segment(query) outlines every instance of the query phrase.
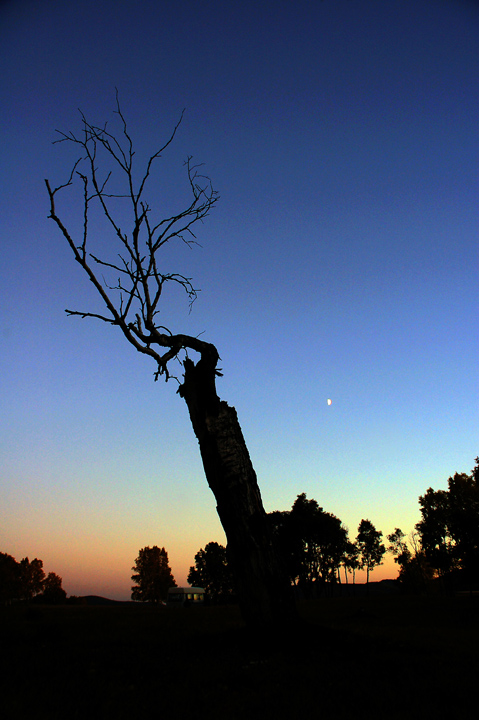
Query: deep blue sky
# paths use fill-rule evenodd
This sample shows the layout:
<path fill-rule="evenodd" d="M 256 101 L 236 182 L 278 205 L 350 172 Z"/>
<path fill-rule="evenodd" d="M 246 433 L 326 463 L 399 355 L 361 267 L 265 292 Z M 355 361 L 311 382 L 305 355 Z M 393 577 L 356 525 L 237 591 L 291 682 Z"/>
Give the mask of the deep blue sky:
<path fill-rule="evenodd" d="M 341 518 L 355 536 L 360 519 L 367 517 L 387 535 L 398 525 L 407 533 L 418 519 L 417 497 L 430 486 L 443 488 L 450 473 L 470 471 L 478 451 L 478 185 L 479 5 L 455 0 L 338 0 L 281 2 L 103 1 L 0 2 L 0 136 L 2 152 L 0 207 L 0 374 L 2 405 L 0 436 L 0 551 L 43 558 L 46 570 L 61 573 L 68 593 L 95 592 L 128 598 L 130 569 L 140 546 L 165 545 L 176 579 L 183 583 L 196 551 L 210 540 L 225 542 L 186 411 L 172 384 L 153 383 L 154 365 L 131 349 L 113 328 L 65 316 L 64 308 L 98 308 L 96 298 L 48 216 L 44 176 L 57 185 L 67 179 L 73 155 L 67 146 L 52 144 L 56 130 L 80 129 L 78 107 L 94 122 L 113 121 L 116 85 L 140 159 L 166 140 L 184 107 L 186 116 L 150 192 L 151 204 L 166 215 L 185 198 L 182 163 L 188 154 L 203 163 L 222 199 L 198 235 L 202 248 L 172 247 L 165 256 L 169 270 L 191 275 L 202 293 L 189 316 L 187 303 L 176 297 L 166 303 L 162 320 L 175 332 L 202 333 L 219 348 L 224 374 L 218 385 L 221 397 L 236 406 L 258 475 L 266 510 L 289 509 L 301 491 Z M 81 208 L 66 197 L 61 210 L 73 229 L 81 224 Z"/>

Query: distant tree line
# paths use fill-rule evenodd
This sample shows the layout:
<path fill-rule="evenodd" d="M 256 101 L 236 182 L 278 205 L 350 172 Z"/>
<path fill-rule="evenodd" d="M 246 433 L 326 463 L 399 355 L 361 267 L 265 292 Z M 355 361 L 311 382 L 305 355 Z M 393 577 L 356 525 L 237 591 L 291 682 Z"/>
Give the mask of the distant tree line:
<path fill-rule="evenodd" d="M 347 585 L 351 576 L 354 585 L 356 570 L 365 570 L 368 585 L 372 569 L 382 564 L 386 552 L 391 552 L 399 566 L 399 584 L 407 591 L 420 592 L 430 588 L 433 580 L 445 586 L 450 585 L 468 587 L 479 587 L 479 456 L 470 475 L 457 473 L 448 479 L 448 489 L 435 491 L 431 487 L 419 499 L 421 518 L 408 538 L 399 527 L 387 537 L 388 547 L 382 543 L 382 534 L 368 518 L 360 521 L 355 539 L 350 540 L 347 529 L 337 516 L 325 511 L 314 499 L 308 499 L 305 493 L 298 495 L 290 511 L 275 511 L 268 514 L 275 542 L 292 584 L 306 597 L 329 591 L 333 586 L 341 583 L 342 575 Z M 212 601 L 222 601 L 235 594 L 235 582 L 228 559 L 227 548 L 215 542 L 210 542 L 195 555 L 195 564 L 190 569 L 187 580 L 192 585 L 204 587 Z"/>
<path fill-rule="evenodd" d="M 298 495 L 290 511 L 276 511 L 269 514 L 274 531 L 274 537 L 286 567 L 291 584 L 297 587 L 305 596 L 318 595 L 332 585 L 341 583 L 341 567 L 347 584 L 351 572 L 355 582 L 355 570 L 366 569 L 368 584 L 371 570 L 381 564 L 387 548 L 381 542 L 382 534 L 368 518 L 361 520 L 355 540 L 350 540 L 347 529 L 338 517 L 326 511 L 313 499 L 308 500 L 306 493 Z"/>
<path fill-rule="evenodd" d="M 362 520 L 358 528 L 358 533 L 354 541 L 350 541 L 347 530 L 336 516 L 323 510 L 314 499 L 310 499 L 303 493 L 298 496 L 290 511 L 274 511 L 268 515 L 275 543 L 291 583 L 305 596 L 317 595 L 341 581 L 340 572 L 343 567 L 347 583 L 349 574 L 354 574 L 357 569 L 366 569 L 368 583 L 370 572 L 381 563 L 386 550 L 381 541 L 382 535 L 369 520 Z M 212 601 L 221 603 L 236 593 L 235 582 L 228 559 L 228 549 L 216 542 L 210 542 L 195 555 L 195 564 L 190 569 L 187 579 L 191 585 L 203 587 Z"/>
<path fill-rule="evenodd" d="M 30 561 L 27 556 L 18 563 L 14 557 L 6 553 L 0 553 L 0 604 L 7 604 L 20 601 L 33 601 L 51 604 L 60 604 L 66 602 L 66 593 L 62 586 L 62 577 L 52 572 L 45 575 L 43 568 L 43 561 L 37 558 Z"/>
<path fill-rule="evenodd" d="M 479 587 L 479 456 L 470 475 L 456 473 L 448 479 L 448 490 L 434 490 L 430 487 L 419 499 L 421 518 L 408 538 L 399 527 L 388 536 L 389 546 L 382 544 L 382 535 L 368 518 L 361 520 L 355 540 L 349 540 L 348 531 L 337 516 L 323 510 L 315 499 L 308 499 L 305 493 L 298 495 L 290 511 L 275 511 L 268 514 L 275 545 L 291 583 L 305 596 L 317 595 L 341 583 L 341 568 L 347 584 L 351 573 L 354 585 L 356 570 L 365 569 L 368 585 L 371 570 L 382 564 L 386 551 L 392 553 L 399 568 L 399 582 L 405 589 L 416 592 L 427 589 L 433 580 L 438 580 L 446 587 Z M 18 601 L 32 601 L 57 604 L 66 602 L 66 593 L 62 586 L 62 578 L 53 572 L 45 574 L 42 560 L 24 558 L 18 563 L 12 555 L 0 552 L 0 605 Z M 204 588 L 212 602 L 224 601 L 236 594 L 236 588 L 227 548 L 216 542 L 211 542 L 197 552 L 187 578 L 191 585 Z M 166 601 L 169 587 L 177 587 L 165 548 L 147 546 L 141 549 L 133 567 L 131 600 L 158 603 Z"/>
<path fill-rule="evenodd" d="M 476 457 L 474 467 L 470 475 L 463 473 L 456 473 L 447 480 L 447 490 L 434 490 L 430 487 L 419 499 L 421 519 L 415 526 L 414 531 L 407 537 L 399 527 L 388 538 L 390 545 L 388 549 L 392 552 L 400 568 L 399 579 L 404 586 L 411 590 L 422 590 L 429 586 L 432 580 L 437 580 L 445 589 L 459 587 L 470 589 L 479 587 L 479 457 Z"/>

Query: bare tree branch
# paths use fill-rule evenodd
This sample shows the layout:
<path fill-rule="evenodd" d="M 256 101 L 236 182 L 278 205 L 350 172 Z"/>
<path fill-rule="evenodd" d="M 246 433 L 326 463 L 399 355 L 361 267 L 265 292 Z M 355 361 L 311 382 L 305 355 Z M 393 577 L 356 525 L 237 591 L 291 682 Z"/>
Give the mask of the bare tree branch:
<path fill-rule="evenodd" d="M 161 375 L 169 379 L 168 364 L 183 351 L 192 350 L 208 356 L 216 364 L 219 353 L 211 345 L 199 339 L 185 335 L 176 335 L 156 323 L 164 287 L 167 283 L 175 283 L 184 289 L 190 305 L 196 300 L 197 292 L 190 278 L 178 273 L 160 271 L 158 252 L 166 244 L 178 238 L 189 247 L 197 243 L 193 227 L 207 216 L 219 198 L 208 177 L 199 173 L 200 165 L 193 165 L 191 156 L 186 159 L 185 165 L 190 198 L 184 209 L 152 223 L 150 205 L 142 199 L 147 188 L 153 166 L 174 139 L 183 118 L 183 112 L 166 142 L 146 160 L 140 180 L 135 183 L 133 142 L 120 106 L 117 90 L 115 115 L 120 119 L 121 131 L 118 135 L 110 131 L 106 122 L 102 127 L 90 123 L 81 111 L 82 131 L 79 135 L 57 131 L 60 136 L 54 143 L 67 142 L 80 146 L 81 155 L 75 163 L 66 183 L 52 189 L 49 180 L 45 181 L 50 200 L 50 217 L 57 225 L 70 246 L 76 260 L 87 274 L 108 310 L 108 315 L 88 311 L 66 310 L 67 314 L 87 318 L 94 318 L 120 327 L 126 338 L 138 350 L 153 357 L 158 367 L 156 378 Z M 74 184 L 76 176 L 83 187 L 83 231 L 78 245 L 57 213 L 56 202 L 58 196 Z M 113 257 L 88 250 L 91 214 L 96 203 L 102 211 L 123 251 L 115 253 Z M 110 205 L 115 202 L 125 203 L 132 222 L 130 234 L 122 230 Z M 113 284 L 98 274 L 95 266 L 118 274 Z M 166 352 L 162 354 L 151 346 L 167 348 Z M 105 167 L 100 176 L 99 161 Z"/>
<path fill-rule="evenodd" d="M 183 289 L 190 304 L 196 299 L 197 291 L 188 276 L 163 268 L 161 250 L 169 243 L 178 239 L 191 248 L 196 243 L 195 225 L 206 218 L 219 198 L 210 181 L 188 157 L 185 163 L 187 199 L 181 211 L 170 211 L 162 220 L 155 217 L 146 198 L 147 190 L 151 192 L 152 169 L 175 136 L 182 119 L 182 114 L 167 142 L 147 159 L 137 180 L 137 159 L 117 95 L 116 115 L 120 123 L 120 131 L 117 135 L 106 126 L 92 125 L 81 112 L 82 130 L 80 134 L 60 133 L 57 142 L 68 142 L 79 148 L 80 154 L 66 183 L 54 188 L 45 180 L 50 200 L 50 217 L 56 224 L 69 245 L 75 258 L 95 288 L 106 310 L 67 310 L 68 315 L 96 319 L 118 327 L 136 350 L 151 357 L 156 364 L 155 380 L 162 376 L 177 379 L 179 394 L 186 403 L 193 429 L 199 444 L 205 473 L 216 500 L 218 515 L 227 535 L 229 552 L 234 566 L 243 616 L 255 629 L 280 618 L 282 627 L 296 616 L 289 581 L 276 550 L 270 524 L 264 510 L 256 476 L 235 409 L 219 398 L 216 390 L 219 356 L 215 346 L 199 338 L 173 332 L 158 321 L 165 287 L 174 284 Z M 81 192 L 83 224 L 78 238 L 66 227 L 57 210 L 57 202 L 77 183 Z M 110 247 L 104 238 L 92 233 L 98 209 L 105 219 L 112 240 Z M 184 374 L 181 382 L 169 370 L 174 361 L 181 363 Z M 201 356 L 195 363 L 189 353 L 197 353 Z"/>

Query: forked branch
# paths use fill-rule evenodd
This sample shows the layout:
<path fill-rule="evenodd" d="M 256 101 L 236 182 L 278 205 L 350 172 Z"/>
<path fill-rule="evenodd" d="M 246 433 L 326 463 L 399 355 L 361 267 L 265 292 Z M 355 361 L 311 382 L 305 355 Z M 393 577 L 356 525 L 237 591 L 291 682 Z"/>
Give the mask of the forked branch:
<path fill-rule="evenodd" d="M 194 165 L 190 156 L 185 163 L 190 198 L 183 209 L 159 220 L 153 220 L 151 208 L 144 198 L 154 165 L 172 142 L 183 118 L 183 112 L 168 140 L 147 159 L 139 180 L 135 182 L 136 169 L 133 144 L 117 95 L 117 106 L 115 113 L 120 119 L 121 131 L 116 135 L 104 126 L 92 125 L 81 112 L 82 130 L 80 134 L 59 132 L 60 138 L 54 142 L 67 142 L 78 146 L 81 154 L 76 161 L 66 182 L 54 188 L 45 180 L 50 202 L 50 218 L 55 222 L 69 245 L 76 260 L 85 272 L 106 306 L 107 314 L 67 309 L 67 314 L 95 318 L 120 327 L 127 340 L 140 352 L 151 356 L 158 363 L 155 379 L 160 375 L 170 378 L 168 364 L 183 352 L 183 360 L 189 349 L 198 352 L 215 370 L 219 355 L 213 345 L 191 336 L 173 333 L 157 322 L 164 286 L 171 282 L 183 287 L 191 306 L 198 294 L 190 278 L 181 274 L 161 270 L 160 250 L 165 244 L 178 239 L 190 246 L 196 243 L 195 224 L 205 219 L 219 198 L 208 177 L 199 173 L 200 165 Z M 82 187 L 83 227 L 79 240 L 75 240 L 57 212 L 57 198 L 75 185 L 77 180 Z M 112 230 L 112 244 L 91 252 L 88 246 L 92 212 L 96 207 L 101 210 Z M 99 269 L 114 276 L 114 280 L 106 280 Z"/>

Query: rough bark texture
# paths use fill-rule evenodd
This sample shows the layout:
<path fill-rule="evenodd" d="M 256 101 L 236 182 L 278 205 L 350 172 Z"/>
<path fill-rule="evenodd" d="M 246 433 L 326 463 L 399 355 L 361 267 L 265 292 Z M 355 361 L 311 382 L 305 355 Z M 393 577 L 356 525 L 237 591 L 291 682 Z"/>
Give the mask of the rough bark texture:
<path fill-rule="evenodd" d="M 262 625 L 278 620 L 289 621 L 295 617 L 295 606 L 289 581 L 273 546 L 271 530 L 264 510 L 255 472 L 244 439 L 235 409 L 217 397 L 215 385 L 215 358 L 208 359 L 204 354 L 196 365 L 189 359 L 184 362 L 185 371 L 184 382 L 179 391 L 187 404 L 194 431 L 198 440 L 207 481 L 216 498 L 218 513 L 227 537 L 228 551 L 237 584 L 243 617 L 249 625 Z"/>

